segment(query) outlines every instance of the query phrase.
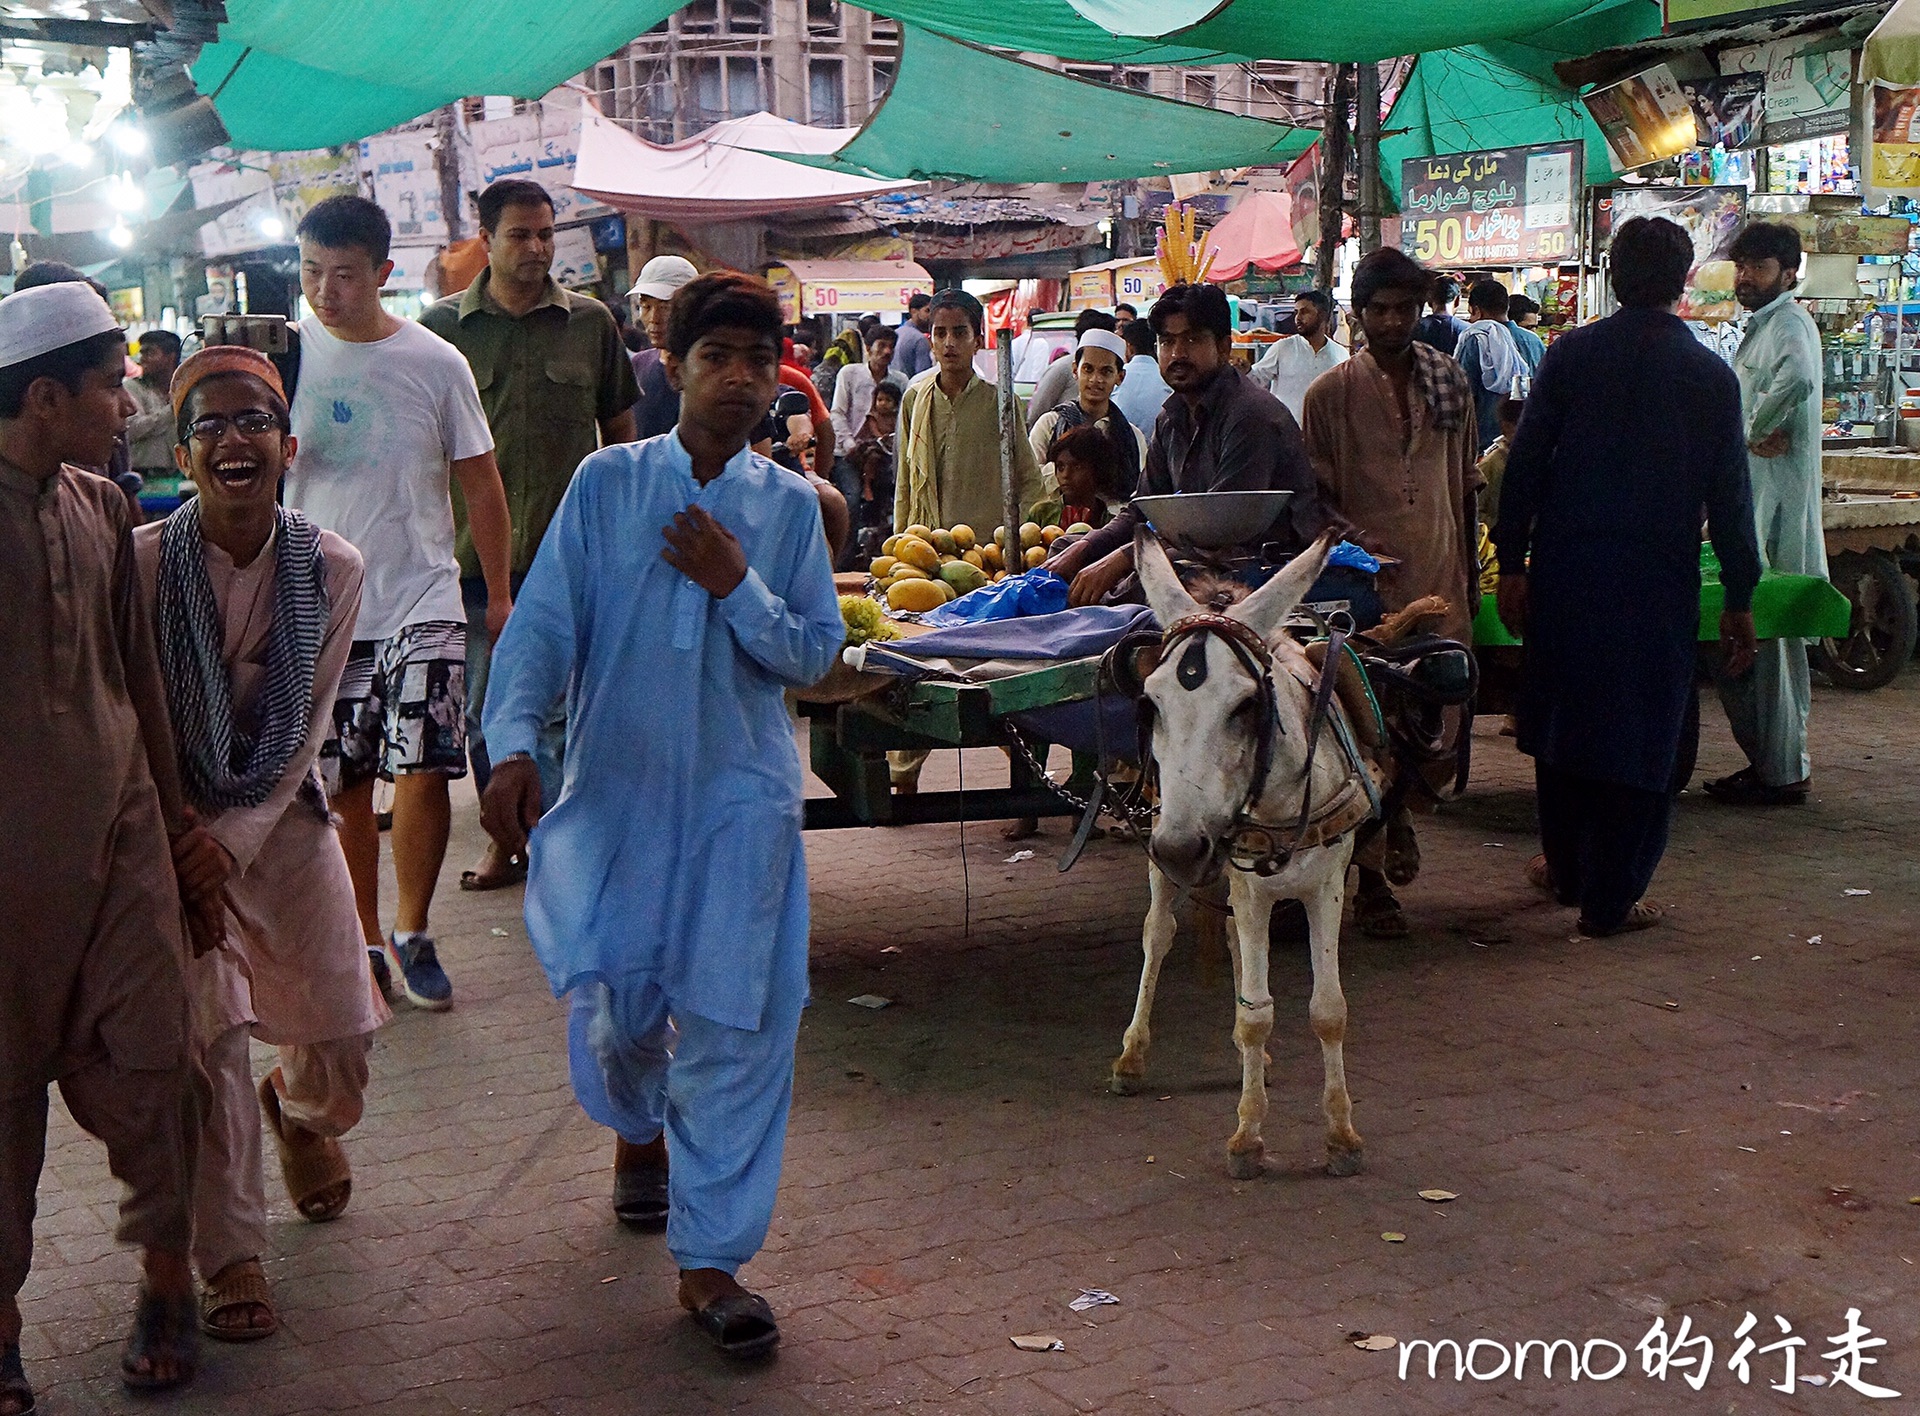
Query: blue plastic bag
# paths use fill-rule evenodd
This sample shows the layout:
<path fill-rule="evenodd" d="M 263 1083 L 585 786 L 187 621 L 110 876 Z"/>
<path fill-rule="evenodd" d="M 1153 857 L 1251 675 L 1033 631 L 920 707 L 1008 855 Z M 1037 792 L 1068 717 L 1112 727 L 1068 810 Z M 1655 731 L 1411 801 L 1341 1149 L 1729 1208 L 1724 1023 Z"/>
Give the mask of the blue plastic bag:
<path fill-rule="evenodd" d="M 1057 613 L 1068 608 L 1069 588 L 1066 581 L 1045 567 L 1038 567 L 960 596 L 942 607 L 920 615 L 921 623 L 944 627 Z"/>
<path fill-rule="evenodd" d="M 1330 553 L 1326 562 L 1326 568 L 1344 567 L 1359 570 L 1367 574 L 1378 574 L 1381 565 L 1375 557 L 1354 543 L 1343 540 Z"/>

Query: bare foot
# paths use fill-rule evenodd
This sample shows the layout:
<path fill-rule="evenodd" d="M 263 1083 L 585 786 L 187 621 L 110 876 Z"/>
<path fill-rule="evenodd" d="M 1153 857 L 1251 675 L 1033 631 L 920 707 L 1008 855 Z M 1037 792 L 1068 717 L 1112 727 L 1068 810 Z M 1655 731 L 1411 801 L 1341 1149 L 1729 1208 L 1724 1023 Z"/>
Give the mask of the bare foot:
<path fill-rule="evenodd" d="M 734 1295 L 744 1295 L 748 1292 L 737 1281 L 734 1276 L 717 1269 L 680 1270 L 678 1295 L 681 1306 L 690 1312 L 698 1312 L 719 1299 Z"/>
<path fill-rule="evenodd" d="M 147 1354 L 123 1364 L 123 1371 L 157 1387 L 184 1382 L 194 1375 L 191 1327 L 173 1341 L 164 1341 Z M 142 1252 L 143 1290 L 152 1297 L 174 1303 L 185 1303 L 190 1311 L 193 1301 L 193 1283 L 189 1256 L 184 1253 L 170 1253 L 149 1249 Z"/>
<path fill-rule="evenodd" d="M 461 875 L 461 887 L 470 890 L 492 890 L 515 884 L 525 878 L 525 865 L 521 859 L 505 850 L 496 842 L 490 840 L 483 855 L 473 868 Z"/>

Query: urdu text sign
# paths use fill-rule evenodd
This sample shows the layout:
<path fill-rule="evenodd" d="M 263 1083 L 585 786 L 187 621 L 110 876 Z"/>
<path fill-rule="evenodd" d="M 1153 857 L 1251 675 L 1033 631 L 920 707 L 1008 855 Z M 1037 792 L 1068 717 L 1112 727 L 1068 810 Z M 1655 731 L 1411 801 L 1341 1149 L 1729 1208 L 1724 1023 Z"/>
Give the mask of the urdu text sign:
<path fill-rule="evenodd" d="M 1583 144 L 1574 142 L 1407 159 L 1403 164 L 1402 248 L 1422 263 L 1450 267 L 1552 264 L 1577 258 L 1578 185 L 1583 168 Z"/>

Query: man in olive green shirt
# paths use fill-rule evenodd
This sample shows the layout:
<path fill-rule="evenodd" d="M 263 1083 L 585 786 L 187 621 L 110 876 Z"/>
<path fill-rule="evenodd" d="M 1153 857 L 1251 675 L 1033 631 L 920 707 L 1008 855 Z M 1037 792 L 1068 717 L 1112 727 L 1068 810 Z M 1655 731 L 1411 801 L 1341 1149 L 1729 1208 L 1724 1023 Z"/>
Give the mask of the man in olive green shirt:
<path fill-rule="evenodd" d="M 562 289 L 550 274 L 555 249 L 553 204 L 545 189 L 529 180 L 505 179 L 491 184 L 476 200 L 490 261 L 466 292 L 437 301 L 422 314 L 421 323 L 459 349 L 471 366 L 493 438 L 512 523 L 512 585 L 519 587 L 580 461 L 602 445 L 634 440 L 638 390 L 631 363 L 610 311 L 598 301 Z M 485 592 L 458 487 L 454 492 L 458 555 L 468 611 L 467 718 L 469 751 L 476 788 L 483 792 L 492 767 L 480 726 L 492 645 L 484 625 Z M 557 705 L 536 753 L 546 802 L 558 798 L 565 731 L 564 705 Z M 525 867 L 490 845 L 480 864 L 462 875 L 462 887 L 485 889 L 515 883 Z"/>

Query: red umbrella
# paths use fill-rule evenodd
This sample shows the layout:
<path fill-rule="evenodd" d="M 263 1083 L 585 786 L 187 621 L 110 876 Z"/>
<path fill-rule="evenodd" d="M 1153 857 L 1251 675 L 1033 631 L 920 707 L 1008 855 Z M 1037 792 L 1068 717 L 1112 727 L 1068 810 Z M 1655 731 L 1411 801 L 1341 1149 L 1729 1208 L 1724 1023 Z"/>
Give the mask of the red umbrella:
<path fill-rule="evenodd" d="M 1206 243 L 1214 258 L 1205 278 L 1219 283 L 1241 278 L 1251 265 L 1265 271 L 1276 271 L 1300 264 L 1303 256 L 1292 235 L 1291 200 L 1284 192 L 1254 191 L 1247 195 L 1207 236 Z"/>

